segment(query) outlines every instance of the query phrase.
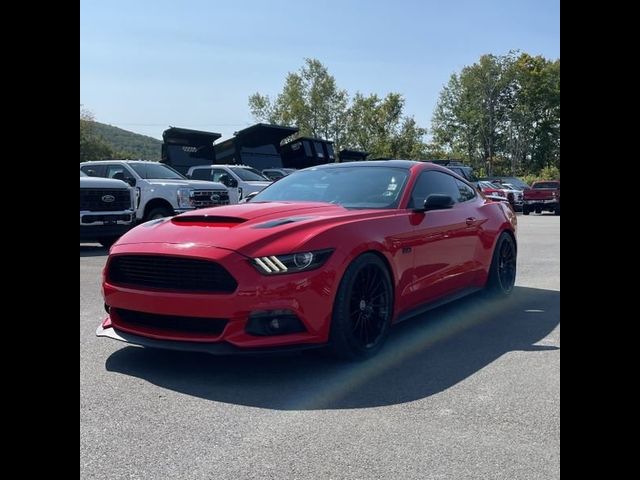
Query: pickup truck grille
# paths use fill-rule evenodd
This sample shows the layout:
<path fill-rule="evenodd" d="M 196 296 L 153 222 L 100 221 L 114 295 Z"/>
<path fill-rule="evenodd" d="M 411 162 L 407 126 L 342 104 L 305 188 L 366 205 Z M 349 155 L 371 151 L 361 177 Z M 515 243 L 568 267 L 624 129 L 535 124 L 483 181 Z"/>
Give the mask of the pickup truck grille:
<path fill-rule="evenodd" d="M 120 211 L 132 209 L 132 202 L 130 192 L 124 189 L 92 189 L 80 188 L 80 211 Z"/>
<path fill-rule="evenodd" d="M 225 205 L 229 205 L 229 195 L 227 191 L 217 190 L 197 190 L 193 192 L 192 205 L 196 208 L 204 208 Z"/>

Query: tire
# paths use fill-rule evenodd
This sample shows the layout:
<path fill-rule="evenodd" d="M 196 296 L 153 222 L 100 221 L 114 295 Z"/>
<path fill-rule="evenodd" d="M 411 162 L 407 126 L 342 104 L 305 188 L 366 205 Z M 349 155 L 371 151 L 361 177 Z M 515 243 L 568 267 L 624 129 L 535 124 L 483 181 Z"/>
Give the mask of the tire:
<path fill-rule="evenodd" d="M 150 210 L 144 220 L 147 221 L 166 217 L 171 216 L 174 214 L 172 210 L 165 207 L 157 207 Z"/>
<path fill-rule="evenodd" d="M 554 211 L 554 213 L 556 216 L 560 216 L 560 206 L 557 206 Z"/>
<path fill-rule="evenodd" d="M 365 253 L 354 260 L 346 270 L 340 283 L 334 303 L 330 333 L 330 345 L 333 355 L 346 360 L 365 360 L 375 355 L 382 347 L 388 335 L 393 312 L 393 289 L 390 275 L 386 265 L 376 254 Z"/>
<path fill-rule="evenodd" d="M 517 257 L 516 246 L 511 236 L 504 231 L 500 236 L 495 246 L 491 264 L 487 282 L 487 292 L 495 296 L 506 297 L 512 293 L 515 282 L 517 262 Z"/>
<path fill-rule="evenodd" d="M 542 212 L 542 210 L 538 209 L 536 209 L 535 212 L 537 214 L 541 214 Z"/>
<path fill-rule="evenodd" d="M 98 241 L 103 247 L 108 249 L 116 242 L 119 237 L 120 236 L 116 236 L 114 237 L 105 237 L 98 239 Z"/>
<path fill-rule="evenodd" d="M 525 205 L 524 207 L 523 205 L 522 210 L 523 215 L 529 215 L 530 211 Z"/>

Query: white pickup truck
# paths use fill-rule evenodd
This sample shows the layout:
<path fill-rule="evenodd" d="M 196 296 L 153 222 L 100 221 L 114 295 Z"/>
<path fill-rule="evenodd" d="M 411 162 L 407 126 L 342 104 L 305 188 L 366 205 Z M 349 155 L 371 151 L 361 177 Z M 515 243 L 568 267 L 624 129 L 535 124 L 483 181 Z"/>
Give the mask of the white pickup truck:
<path fill-rule="evenodd" d="M 219 164 L 217 165 L 204 165 L 191 167 L 187 172 L 186 176 L 191 179 L 210 180 L 224 184 L 229 190 L 231 204 L 238 203 L 250 194 L 259 192 L 263 189 L 270 185 L 273 181 L 267 178 L 259 171 L 249 166 L 243 165 L 233 165 Z"/>
<path fill-rule="evenodd" d="M 96 241 L 109 248 L 118 238 L 134 225 L 134 202 L 135 198 L 134 189 L 124 182 L 119 180 L 100 178 L 90 178 L 80 171 L 80 242 Z"/>
<path fill-rule="evenodd" d="M 136 221 L 145 221 L 168 216 L 200 208 L 220 206 L 229 204 L 229 193 L 227 188 L 221 183 L 206 181 L 189 180 L 169 166 L 157 162 L 145 161 L 114 160 L 84 162 L 80 164 L 81 171 L 91 177 L 113 178 L 125 181 L 136 189 Z"/>

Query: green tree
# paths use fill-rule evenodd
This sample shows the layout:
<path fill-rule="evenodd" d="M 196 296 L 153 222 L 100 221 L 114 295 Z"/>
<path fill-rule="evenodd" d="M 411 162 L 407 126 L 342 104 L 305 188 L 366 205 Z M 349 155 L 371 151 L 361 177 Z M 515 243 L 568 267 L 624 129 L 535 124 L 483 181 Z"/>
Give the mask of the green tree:
<path fill-rule="evenodd" d="M 252 114 L 257 120 L 272 123 L 298 126 L 301 136 L 310 136 L 331 139 L 338 145 L 342 145 L 342 137 L 345 125 L 345 118 L 348 100 L 348 95 L 346 91 L 338 88 L 334 77 L 330 75 L 327 68 L 318 60 L 308 58 L 298 72 L 288 74 L 282 92 L 273 100 L 268 96 L 257 93 L 249 97 L 249 106 Z"/>
<path fill-rule="evenodd" d="M 113 151 L 109 145 L 99 138 L 95 136 L 93 125 L 94 117 L 90 111 L 81 108 L 80 115 L 80 162 L 91 160 L 100 160 L 113 157 Z"/>
<path fill-rule="evenodd" d="M 552 62 L 540 56 L 533 57 L 525 53 L 518 55 L 514 52 L 501 56 L 483 55 L 478 63 L 463 68 L 459 74 L 453 74 L 441 92 L 432 119 L 433 143 L 450 154 L 467 160 L 479 170 L 486 167 L 487 173 L 514 174 L 536 173 L 546 166 L 560 166 L 560 112 L 559 105 L 560 91 L 559 60 Z"/>
<path fill-rule="evenodd" d="M 404 99 L 399 93 L 390 93 L 383 99 L 374 94 L 366 96 L 356 92 L 348 112 L 346 134 L 346 140 L 350 147 L 370 152 L 372 158 L 397 158 L 416 159 L 425 158 L 426 152 L 426 145 L 421 141 L 426 133 L 426 129 L 419 127 L 413 117 L 403 117 Z"/>
<path fill-rule="evenodd" d="M 367 96 L 357 92 L 350 104 L 348 92 L 338 87 L 335 79 L 321 62 L 315 59 L 305 59 L 305 63 L 297 73 L 288 73 L 282 92 L 274 99 L 257 92 L 249 98 L 249 106 L 252 114 L 256 120 L 285 125 L 295 125 L 300 129 L 299 136 L 313 136 L 333 140 L 337 151 L 346 147 L 369 151 L 372 157 L 424 158 L 426 147 L 422 140 L 427 130 L 420 127 L 413 118 L 403 115 L 404 99 L 399 93 L 390 93 L 383 98 L 374 94 Z"/>

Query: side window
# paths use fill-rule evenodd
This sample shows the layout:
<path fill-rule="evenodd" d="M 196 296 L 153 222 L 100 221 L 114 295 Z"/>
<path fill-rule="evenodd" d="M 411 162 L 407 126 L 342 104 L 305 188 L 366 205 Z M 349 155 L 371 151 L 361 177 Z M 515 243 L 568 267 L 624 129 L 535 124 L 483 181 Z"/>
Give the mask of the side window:
<path fill-rule="evenodd" d="M 460 191 L 457 184 L 457 180 L 453 176 L 437 171 L 426 171 L 421 174 L 414 186 L 409 203 L 408 208 L 413 208 L 423 205 L 427 197 L 432 194 L 442 194 L 451 196 L 454 202 L 458 202 L 460 197 Z"/>
<path fill-rule="evenodd" d="M 191 176 L 192 179 L 201 180 L 205 180 L 210 181 L 212 176 L 211 171 L 211 169 L 207 168 L 200 168 L 198 169 L 194 169 Z"/>
<path fill-rule="evenodd" d="M 215 182 L 221 182 L 221 177 L 223 181 L 224 180 L 229 177 L 229 175 L 225 170 L 219 169 L 212 169 L 212 180 Z"/>
<path fill-rule="evenodd" d="M 86 174 L 91 177 L 103 177 L 104 175 L 104 165 L 84 165 L 80 167 L 81 172 L 82 171 Z"/>
<path fill-rule="evenodd" d="M 464 202 L 474 199 L 476 196 L 475 190 L 465 183 L 461 181 L 456 179 L 456 181 L 459 191 L 459 195 L 458 202 Z"/>
<path fill-rule="evenodd" d="M 311 149 L 310 142 L 305 140 L 303 143 L 305 154 L 305 156 L 310 157 L 312 157 L 312 153 Z"/>
<path fill-rule="evenodd" d="M 126 181 L 134 178 L 125 167 L 121 165 L 106 165 L 106 177 Z"/>
<path fill-rule="evenodd" d="M 316 152 L 317 157 L 322 158 L 324 158 L 324 151 L 320 142 L 314 142 L 314 145 Z"/>

